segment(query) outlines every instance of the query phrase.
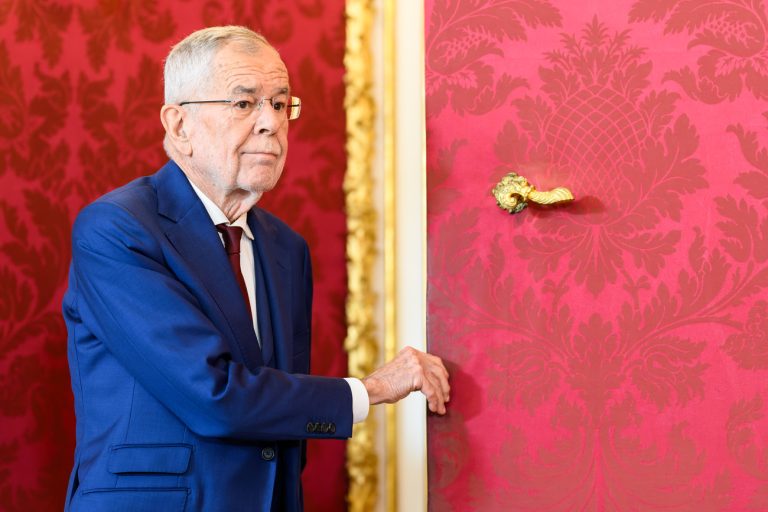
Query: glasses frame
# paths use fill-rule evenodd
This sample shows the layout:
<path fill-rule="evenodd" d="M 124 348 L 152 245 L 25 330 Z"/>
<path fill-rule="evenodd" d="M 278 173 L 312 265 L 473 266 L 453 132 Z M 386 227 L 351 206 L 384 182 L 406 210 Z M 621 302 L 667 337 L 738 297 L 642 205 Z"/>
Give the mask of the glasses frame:
<path fill-rule="evenodd" d="M 290 101 L 287 105 L 288 109 L 288 113 L 286 119 L 290 121 L 298 119 L 301 113 L 302 103 L 300 98 L 296 96 L 290 96 Z M 215 104 L 219 103 L 224 104 L 228 104 L 232 106 L 237 103 L 245 100 L 241 99 L 223 99 L 219 100 L 197 100 L 183 101 L 177 104 L 183 106 L 189 104 Z M 261 112 L 265 102 L 269 102 L 274 109 L 273 98 L 271 97 L 260 97 L 255 104 L 256 111 Z"/>

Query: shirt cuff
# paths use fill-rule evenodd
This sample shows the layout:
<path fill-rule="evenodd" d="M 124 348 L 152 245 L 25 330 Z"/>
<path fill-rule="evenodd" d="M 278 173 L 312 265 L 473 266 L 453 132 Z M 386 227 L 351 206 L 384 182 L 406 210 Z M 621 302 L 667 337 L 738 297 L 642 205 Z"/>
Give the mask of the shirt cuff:
<path fill-rule="evenodd" d="M 369 412 L 370 400 L 365 386 L 360 379 L 354 378 L 345 378 L 350 388 L 352 396 L 352 401 L 353 423 L 359 423 L 365 421 Z"/>

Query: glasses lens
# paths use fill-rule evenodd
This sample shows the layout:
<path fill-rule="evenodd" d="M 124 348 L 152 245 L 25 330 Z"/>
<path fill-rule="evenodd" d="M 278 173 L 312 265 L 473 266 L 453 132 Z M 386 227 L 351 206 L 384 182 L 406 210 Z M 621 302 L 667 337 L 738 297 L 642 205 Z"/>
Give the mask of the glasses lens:
<path fill-rule="evenodd" d="M 301 100 L 295 96 L 291 96 L 288 108 L 288 120 L 294 120 L 298 118 L 301 112 Z"/>

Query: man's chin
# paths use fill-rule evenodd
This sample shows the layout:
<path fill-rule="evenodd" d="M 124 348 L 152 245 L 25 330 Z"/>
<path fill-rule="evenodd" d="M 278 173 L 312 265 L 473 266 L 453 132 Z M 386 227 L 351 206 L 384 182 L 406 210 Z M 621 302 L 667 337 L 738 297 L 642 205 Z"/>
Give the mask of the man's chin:
<path fill-rule="evenodd" d="M 254 179 L 250 179 L 243 183 L 242 184 L 241 188 L 255 194 L 260 194 L 272 190 L 277 184 L 279 179 L 279 175 L 275 176 L 274 174 L 260 174 Z"/>

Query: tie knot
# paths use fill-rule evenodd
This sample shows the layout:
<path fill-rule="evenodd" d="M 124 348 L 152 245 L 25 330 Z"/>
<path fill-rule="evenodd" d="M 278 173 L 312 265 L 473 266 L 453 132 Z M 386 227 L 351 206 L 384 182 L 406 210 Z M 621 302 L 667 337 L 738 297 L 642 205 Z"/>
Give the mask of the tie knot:
<path fill-rule="evenodd" d="M 241 227 L 223 224 L 219 224 L 215 227 L 223 236 L 225 250 L 229 254 L 239 254 L 240 250 L 240 243 L 243 231 Z"/>

